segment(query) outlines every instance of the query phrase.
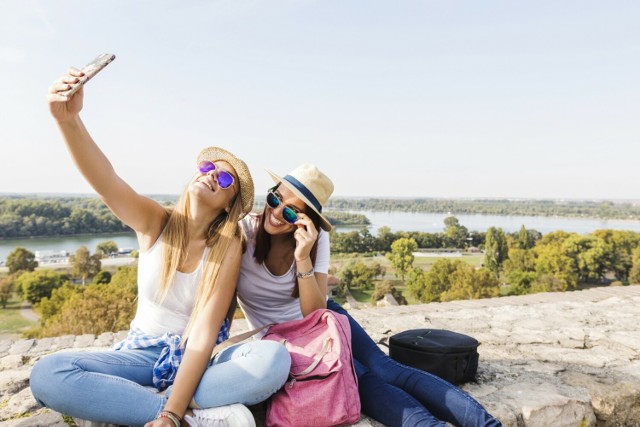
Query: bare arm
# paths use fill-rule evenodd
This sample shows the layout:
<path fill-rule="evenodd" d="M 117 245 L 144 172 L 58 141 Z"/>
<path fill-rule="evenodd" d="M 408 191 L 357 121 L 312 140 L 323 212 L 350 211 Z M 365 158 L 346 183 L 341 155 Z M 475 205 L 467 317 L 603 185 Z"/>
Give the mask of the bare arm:
<path fill-rule="evenodd" d="M 236 282 L 240 271 L 241 245 L 239 239 L 234 241 L 223 259 L 217 279 L 214 292 L 207 302 L 203 311 L 198 317 L 189 336 L 185 352 L 173 385 L 172 392 L 164 409 L 183 416 L 208 365 L 217 338 L 218 332 L 227 313 L 230 304 L 235 292 Z"/>
<path fill-rule="evenodd" d="M 110 162 L 98 146 L 93 140 L 79 116 L 83 103 L 83 88 L 69 99 L 57 93 L 66 90 L 77 82 L 82 73 L 74 68 L 67 73 L 49 89 L 48 101 L 51 113 L 56 120 L 69 152 L 78 169 L 102 199 L 118 218 L 137 232 L 139 237 L 144 236 L 150 236 L 151 242 L 155 241 L 166 221 L 166 214 L 164 208 L 154 201 L 138 194 L 125 182 L 117 175 Z"/>
<path fill-rule="evenodd" d="M 310 218 L 304 214 L 299 214 L 299 219 L 295 224 L 299 227 L 294 233 L 294 237 L 296 241 L 296 248 L 294 252 L 294 256 L 296 263 L 296 268 L 298 273 L 305 273 L 313 270 L 313 264 L 310 255 L 312 248 L 319 236 L 318 232 Z M 316 273 L 307 278 L 298 278 L 299 290 L 299 296 L 301 312 L 305 316 L 318 309 L 326 307 L 327 284 L 328 278 L 327 274 L 320 273 Z"/>

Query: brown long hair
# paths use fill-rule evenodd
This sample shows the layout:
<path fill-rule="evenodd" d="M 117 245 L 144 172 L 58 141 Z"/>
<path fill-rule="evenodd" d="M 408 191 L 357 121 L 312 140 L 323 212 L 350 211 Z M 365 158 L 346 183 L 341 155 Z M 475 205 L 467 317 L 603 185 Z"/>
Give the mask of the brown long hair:
<path fill-rule="evenodd" d="M 201 277 L 197 292 L 193 310 L 182 337 L 181 343 L 186 342 L 195 320 L 202 311 L 207 301 L 213 293 L 222 261 L 233 240 L 242 237 L 237 219 L 242 211 L 240 191 L 233 200 L 230 211 L 222 213 L 212 221 L 207 231 L 205 246 L 210 249 L 205 260 Z M 161 273 L 161 282 L 156 294 L 156 299 L 161 302 L 167 295 L 179 266 L 183 263 L 187 255 L 188 237 L 189 195 L 186 188 L 173 209 L 167 209 L 169 218 L 164 230 L 162 242 L 163 256 L 163 263 Z"/>
<path fill-rule="evenodd" d="M 267 258 L 271 248 L 271 235 L 265 231 L 264 224 L 266 217 L 266 212 L 267 206 L 265 205 L 262 213 L 258 215 L 258 220 L 259 226 L 255 235 L 255 250 L 253 256 L 256 263 L 263 264 Z M 322 223 L 319 215 L 305 204 L 304 213 L 309 216 L 319 233 L 321 232 L 320 226 Z M 312 265 L 315 265 L 317 250 L 318 239 L 316 239 L 310 254 Z M 296 283 L 291 297 L 298 298 L 299 296 L 299 291 L 298 280 L 296 277 Z M 293 240 L 294 229 L 290 233 L 289 237 Z M 279 184 L 274 188 L 278 188 Z"/>

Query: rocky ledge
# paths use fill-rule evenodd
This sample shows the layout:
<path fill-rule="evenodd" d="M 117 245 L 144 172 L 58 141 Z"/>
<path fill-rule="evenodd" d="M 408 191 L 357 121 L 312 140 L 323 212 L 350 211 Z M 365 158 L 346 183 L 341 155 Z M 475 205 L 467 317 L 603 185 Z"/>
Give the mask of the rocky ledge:
<path fill-rule="evenodd" d="M 351 313 L 379 343 L 399 331 L 416 328 L 435 328 L 452 330 L 473 336 L 481 342 L 477 382 L 464 385 L 464 389 L 476 398 L 507 426 L 640 426 L 640 314 L 640 286 L 597 288 L 581 291 L 418 305 L 351 309 Z M 125 335 L 121 333 L 100 335 L 66 336 L 36 340 L 0 341 L 0 424 L 8 426 L 57 426 L 72 425 L 73 421 L 58 414 L 39 407 L 31 395 L 28 380 L 31 367 L 42 356 L 53 352 L 74 349 L 97 350 L 106 348 Z M 364 417 L 357 426 L 380 426 L 376 422 Z M 233 326 L 239 333 L 246 325 L 238 320 Z M 91 425 L 75 419 L 78 425 Z"/>

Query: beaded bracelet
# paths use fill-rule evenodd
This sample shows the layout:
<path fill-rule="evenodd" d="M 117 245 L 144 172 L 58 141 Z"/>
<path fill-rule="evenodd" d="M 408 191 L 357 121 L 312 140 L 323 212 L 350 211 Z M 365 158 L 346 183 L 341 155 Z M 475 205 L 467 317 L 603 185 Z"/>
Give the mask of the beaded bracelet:
<path fill-rule="evenodd" d="M 159 418 L 165 418 L 169 419 L 173 423 L 175 427 L 180 427 L 180 424 L 181 418 L 172 412 L 168 411 L 162 411 L 159 416 Z"/>

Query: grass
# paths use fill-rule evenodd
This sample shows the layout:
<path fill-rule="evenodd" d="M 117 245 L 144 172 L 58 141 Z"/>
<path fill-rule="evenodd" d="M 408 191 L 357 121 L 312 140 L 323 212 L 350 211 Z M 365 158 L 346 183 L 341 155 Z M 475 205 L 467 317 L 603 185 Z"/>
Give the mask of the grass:
<path fill-rule="evenodd" d="M 20 313 L 21 302 L 15 295 L 8 301 L 6 309 L 0 308 L 0 335 L 9 336 L 12 338 L 19 338 L 22 331 L 34 325 L 35 323 L 24 318 Z"/>
<path fill-rule="evenodd" d="M 355 300 L 361 303 L 371 303 L 371 298 L 373 291 L 358 289 L 360 288 L 354 288 L 350 290 L 351 294 Z"/>

